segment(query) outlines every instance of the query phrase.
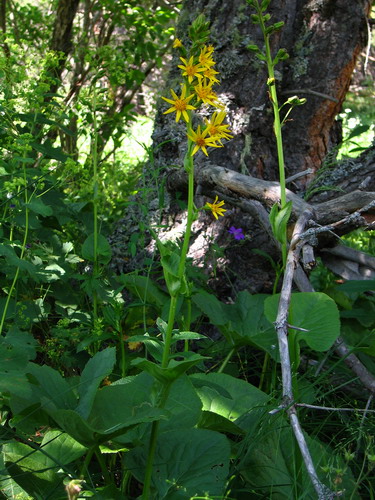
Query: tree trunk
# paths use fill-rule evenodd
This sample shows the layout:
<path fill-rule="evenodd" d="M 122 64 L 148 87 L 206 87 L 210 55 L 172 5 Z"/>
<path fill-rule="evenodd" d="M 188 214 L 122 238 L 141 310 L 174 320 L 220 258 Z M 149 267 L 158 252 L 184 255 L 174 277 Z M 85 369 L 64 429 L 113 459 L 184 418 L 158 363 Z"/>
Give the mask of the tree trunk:
<path fill-rule="evenodd" d="M 187 41 L 188 26 L 202 12 L 210 22 L 211 31 L 210 42 L 215 48 L 216 69 L 220 72 L 221 85 L 215 89 L 227 108 L 227 118 L 234 136 L 224 147 L 211 150 L 208 159 L 200 152 L 195 155 L 196 178 L 198 183 L 195 202 L 198 207 L 211 200 L 200 196 L 205 195 L 212 198 L 217 194 L 226 201 L 227 211 L 224 218 L 214 222 L 208 213 L 201 213 L 199 220 L 194 223 L 190 255 L 211 277 L 210 284 L 219 296 L 224 297 L 245 288 L 254 293 L 272 291 L 274 272 L 268 258 L 279 260 L 279 250 L 267 232 L 267 214 L 252 199 L 269 205 L 278 200 L 277 190 L 270 197 L 254 194 L 256 190 L 271 193 L 275 186 L 261 182 L 278 180 L 278 166 L 271 107 L 268 95 L 266 67 L 246 47 L 253 43 L 263 48 L 263 40 L 259 27 L 251 23 L 250 16 L 253 12 L 244 0 L 225 2 L 217 0 L 186 0 L 180 15 L 177 35 L 183 42 Z M 287 176 L 303 173 L 287 186 L 294 190 L 294 205 L 297 211 L 305 202 L 298 198 L 311 185 L 326 155 L 341 139 L 340 124 L 335 121 L 347 92 L 357 57 L 367 42 L 367 20 L 371 5 L 370 0 L 351 2 L 344 0 L 285 0 L 271 3 L 269 9 L 273 22 L 284 21 L 286 25 L 270 39 L 274 56 L 280 48 L 285 48 L 291 57 L 276 66 L 277 91 L 281 102 L 296 94 L 307 99 L 307 103 L 293 110 L 283 129 L 284 148 Z M 155 168 L 173 166 L 168 173 L 168 188 L 171 195 L 170 206 L 166 209 L 164 222 L 170 226 L 165 237 L 182 233 L 184 225 L 184 212 L 172 201 L 177 191 L 184 192 L 186 184 L 182 167 L 186 143 L 185 123 L 176 124 L 170 114 L 164 115 L 165 103 L 161 103 L 154 132 Z M 174 56 L 164 95 L 169 94 L 169 88 L 179 91 L 180 77 L 178 56 Z M 237 243 L 228 233 L 229 226 L 242 227 L 247 238 Z M 337 217 L 337 227 L 350 229 Z M 372 199 L 372 192 L 364 194 L 366 204 Z M 322 222 L 325 207 L 319 204 L 319 212 Z M 246 185 L 255 185 L 255 191 L 246 191 Z M 339 214 L 345 218 L 345 207 L 340 206 Z"/>
<path fill-rule="evenodd" d="M 52 38 L 50 45 L 50 50 L 57 53 L 61 53 L 62 57 L 60 57 L 58 65 L 51 70 L 56 81 L 52 86 L 50 92 L 56 92 L 60 84 L 61 74 L 65 66 L 66 59 L 72 49 L 72 33 L 73 23 L 79 4 L 79 0 L 61 0 L 58 2 Z"/>
<path fill-rule="evenodd" d="M 339 112 L 349 86 L 357 56 L 367 42 L 367 20 L 371 2 L 367 0 L 352 2 L 345 0 L 288 0 L 284 1 L 272 1 L 269 8 L 273 21 L 285 21 L 285 27 L 271 38 L 272 50 L 275 55 L 279 48 L 285 48 L 291 57 L 276 67 L 277 87 L 281 102 L 296 94 L 307 99 L 306 104 L 293 110 L 289 120 L 283 129 L 287 175 L 292 175 L 310 168 L 318 170 L 327 152 L 341 140 L 340 127 L 335 118 Z M 186 0 L 181 15 L 177 34 L 183 40 L 192 21 L 202 12 L 211 23 L 211 42 L 215 47 L 215 52 L 221 83 L 218 93 L 225 103 L 228 110 L 228 120 L 236 137 L 223 148 L 210 153 L 210 162 L 265 180 L 278 180 L 277 157 L 272 125 L 273 119 L 266 84 L 267 79 L 265 63 L 259 60 L 245 47 L 251 43 L 263 47 L 263 40 L 259 27 L 251 23 L 250 16 L 253 11 L 244 0 L 225 2 L 214 0 Z M 165 138 L 178 139 L 179 127 L 175 127 L 170 116 L 159 114 L 155 132 L 155 145 Z M 178 143 L 174 143 L 173 147 L 168 143 L 161 151 L 161 161 L 165 164 L 177 164 L 181 156 Z M 172 69 L 166 88 L 174 88 L 177 82 L 178 70 Z M 302 190 L 310 178 L 301 177 L 296 185 Z M 176 68 L 176 59 L 172 62 Z"/>

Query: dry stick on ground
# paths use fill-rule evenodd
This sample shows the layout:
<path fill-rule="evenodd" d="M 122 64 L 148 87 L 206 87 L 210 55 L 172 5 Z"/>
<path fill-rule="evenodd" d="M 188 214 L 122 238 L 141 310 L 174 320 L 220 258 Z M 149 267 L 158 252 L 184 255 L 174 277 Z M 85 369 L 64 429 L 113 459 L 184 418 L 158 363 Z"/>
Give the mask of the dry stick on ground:
<path fill-rule="evenodd" d="M 297 265 L 299 254 L 304 242 L 299 240 L 299 236 L 312 215 L 312 210 L 306 210 L 298 219 L 295 226 L 287 259 L 275 326 L 278 338 L 282 374 L 283 396 L 284 405 L 287 407 L 287 412 L 294 434 L 299 446 L 306 468 L 315 490 L 317 492 L 319 500 L 334 499 L 338 495 L 327 488 L 319 479 L 299 421 L 294 403 L 292 384 L 292 373 L 289 353 L 288 338 L 288 313 L 291 296 L 294 272 Z"/>
<path fill-rule="evenodd" d="M 372 229 L 372 219 L 375 215 L 375 192 L 355 190 L 328 201 L 315 204 L 311 204 L 303 200 L 298 195 L 287 189 L 286 194 L 287 200 L 293 202 L 293 216 L 297 219 L 307 208 L 313 208 L 315 213 L 313 219 L 317 224 L 327 226 L 322 232 L 332 231 L 338 229 L 342 235 L 361 227 Z M 254 207 L 247 207 L 242 204 L 244 200 L 256 200 L 264 205 L 271 207 L 280 200 L 280 184 L 275 181 L 267 181 L 242 174 L 224 167 L 208 163 L 196 169 L 196 182 L 201 188 L 201 194 L 212 195 L 212 191 L 221 191 L 224 200 L 234 204 L 251 213 L 254 211 Z M 173 192 L 180 189 L 186 189 L 187 183 L 187 175 L 184 169 L 170 169 L 168 173 L 167 184 L 169 192 Z"/>
<path fill-rule="evenodd" d="M 375 378 L 360 361 L 355 354 L 353 354 L 349 348 L 345 344 L 342 338 L 340 336 L 335 342 L 335 351 L 344 361 L 347 365 L 358 377 L 361 381 L 364 386 L 374 395 L 375 393 Z"/>

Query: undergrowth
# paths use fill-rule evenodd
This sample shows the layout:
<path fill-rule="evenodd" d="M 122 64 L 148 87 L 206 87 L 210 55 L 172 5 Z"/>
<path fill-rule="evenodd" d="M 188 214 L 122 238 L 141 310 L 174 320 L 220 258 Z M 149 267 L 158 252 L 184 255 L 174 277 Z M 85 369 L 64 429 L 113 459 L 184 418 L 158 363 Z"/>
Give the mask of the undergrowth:
<path fill-rule="evenodd" d="M 0 226 L 0 424 L 0 497 L 7 499 L 165 499 L 316 499 L 282 403 L 280 357 L 274 324 L 279 296 L 241 292 L 224 303 L 212 294 L 206 281 L 187 256 L 190 226 L 203 209 L 218 219 L 227 210 L 218 198 L 200 208 L 193 203 L 194 155 L 199 149 L 205 154 L 232 137 L 223 108 L 214 91 L 216 70 L 207 21 L 201 15 L 193 24 L 184 42 L 175 38 L 174 49 L 180 51 L 182 87 L 172 90 L 165 110 L 186 121 L 186 154 L 184 166 L 190 180 L 187 227 L 182 241 L 159 241 L 160 217 L 147 226 L 150 194 L 157 196 L 156 205 L 161 211 L 164 203 L 162 181 L 156 173 L 151 186 L 138 187 L 148 180 L 142 173 L 143 160 L 151 167 L 153 152 L 143 135 L 150 122 L 139 117 L 132 132 L 142 148 L 130 153 L 135 143 L 116 136 L 122 147 L 113 151 L 111 141 L 101 151 L 99 129 L 107 111 L 109 92 L 97 75 L 86 90 L 79 118 L 84 125 L 78 134 L 84 145 L 77 156 L 66 153 L 63 142 L 71 136 L 71 116 L 48 78 L 26 89 L 21 68 L 12 76 L 8 59 L 2 61 L 4 87 L 1 95 Z M 292 294 L 289 337 L 293 366 L 293 382 L 300 421 L 320 480 L 347 499 L 372 498 L 375 475 L 375 448 L 369 396 L 334 351 L 334 341 L 341 335 L 367 368 L 375 374 L 375 307 L 372 281 L 340 283 L 321 266 L 312 277 L 317 292 Z M 130 240 L 123 259 L 141 257 L 136 272 L 117 274 L 112 271 L 111 223 L 132 204 L 130 197 L 136 190 L 143 200 L 138 207 L 144 213 L 137 232 Z M 271 219 L 276 237 L 286 247 L 285 229 L 288 215 L 288 205 L 274 208 Z M 283 27 L 279 23 L 271 24 L 265 0 L 252 22 L 260 23 L 260 15 L 268 37 Z M 374 252 L 373 240 L 359 232 L 350 236 L 351 245 Z M 212 118 L 193 126 L 193 112 L 203 104 L 213 109 Z M 244 239 L 241 228 L 230 228 L 233 240 Z M 151 237 L 155 243 L 146 256 L 142 252 Z M 274 265 L 279 277 L 282 273 L 285 259 Z M 141 164 L 130 162 L 131 157 L 144 155 Z M 190 80 L 192 68 L 204 79 Z M 265 54 L 253 47 L 259 58 Z"/>

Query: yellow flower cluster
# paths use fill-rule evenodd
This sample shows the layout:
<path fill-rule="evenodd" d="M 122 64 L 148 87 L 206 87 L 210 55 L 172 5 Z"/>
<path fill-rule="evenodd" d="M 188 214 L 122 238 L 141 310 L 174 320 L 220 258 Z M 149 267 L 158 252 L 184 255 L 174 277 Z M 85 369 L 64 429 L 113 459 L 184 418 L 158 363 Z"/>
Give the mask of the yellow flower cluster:
<path fill-rule="evenodd" d="M 213 58 L 214 47 L 204 45 L 200 50 L 199 54 L 195 56 L 185 57 L 180 57 L 182 64 L 178 65 L 181 70 L 184 81 L 180 97 L 171 88 L 172 99 L 162 97 L 165 101 L 172 105 L 164 114 L 176 112 L 176 122 L 178 122 L 182 116 L 186 123 L 190 125 L 191 121 L 191 111 L 203 104 L 216 108 L 210 119 L 205 118 L 205 124 L 204 129 L 199 125 L 195 131 L 189 125 L 188 136 L 192 144 L 190 150 L 192 155 L 196 154 L 199 149 L 208 157 L 207 147 L 223 147 L 222 139 L 230 139 L 234 136 L 230 135 L 229 125 L 223 123 L 226 114 L 212 86 L 220 81 L 215 77 L 220 73 L 214 70 L 215 62 Z M 175 48 L 184 48 L 181 40 L 175 39 L 173 46 Z"/>
<path fill-rule="evenodd" d="M 199 52 L 187 55 L 181 40 L 175 38 L 173 48 L 179 49 L 184 57 L 179 57 L 182 64 L 178 65 L 184 80 L 180 96 L 170 89 L 173 99 L 162 97 L 171 107 L 164 114 L 176 112 L 176 123 L 182 117 L 188 125 L 187 135 L 189 140 L 188 154 L 193 156 L 200 150 L 208 157 L 208 147 L 223 147 L 222 139 L 230 140 L 232 136 L 228 124 L 223 123 L 226 116 L 218 97 L 212 87 L 219 82 L 216 76 L 220 73 L 214 69 L 215 63 L 213 57 L 214 47 L 204 45 Z M 192 112 L 202 105 L 211 106 L 215 109 L 210 118 L 205 118 L 202 126 L 198 125 L 195 131 L 191 126 Z M 214 217 L 223 216 L 226 209 L 223 208 L 224 201 L 218 201 L 217 195 L 213 203 L 207 203 L 203 208 L 211 211 Z"/>

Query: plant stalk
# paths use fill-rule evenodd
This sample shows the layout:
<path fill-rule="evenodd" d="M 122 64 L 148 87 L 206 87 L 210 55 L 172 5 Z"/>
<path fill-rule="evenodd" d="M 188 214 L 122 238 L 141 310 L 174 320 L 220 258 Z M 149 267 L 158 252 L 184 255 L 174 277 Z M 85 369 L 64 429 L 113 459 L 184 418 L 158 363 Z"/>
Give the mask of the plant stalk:
<path fill-rule="evenodd" d="M 268 75 L 268 83 L 271 103 L 273 108 L 274 120 L 274 132 L 276 140 L 277 151 L 279 172 L 280 194 L 280 200 L 281 210 L 286 206 L 286 201 L 285 163 L 283 149 L 282 130 L 280 115 L 280 111 L 276 88 L 276 82 L 274 70 L 274 64 L 271 52 L 269 40 L 269 34 L 267 34 L 262 12 L 258 2 L 258 0 L 255 4 L 259 18 L 260 26 L 264 37 L 265 45 L 265 53 Z M 282 243 L 281 245 L 283 268 L 285 268 L 287 253 L 287 247 L 286 243 Z"/>
<path fill-rule="evenodd" d="M 19 276 L 20 268 L 18 265 L 10 288 L 7 297 L 4 307 L 0 323 L 0 336 L 3 330 L 5 321 L 11 298 Z M 24 192 L 25 202 L 25 230 L 21 248 L 20 260 L 23 260 L 26 249 L 27 242 L 29 229 L 29 210 L 27 206 L 29 199 L 26 187 Z M 23 165 L 23 175 L 25 183 L 27 187 L 26 169 Z"/>
<path fill-rule="evenodd" d="M 192 223 L 194 219 L 194 164 L 193 159 L 190 153 L 191 149 L 191 142 L 189 139 L 188 144 L 188 150 L 186 154 L 184 164 L 185 168 L 188 172 L 188 194 L 187 221 L 178 269 L 178 278 L 182 287 L 185 273 L 186 258 L 188 251 L 190 239 Z M 162 362 L 162 368 L 166 368 L 168 364 L 169 354 L 176 311 L 177 303 L 180 292 L 178 290 L 175 295 L 171 297 L 171 303 L 169 313 L 167 330 L 165 335 Z"/>
<path fill-rule="evenodd" d="M 141 500 L 149 500 L 150 496 L 151 481 L 152 477 L 154 457 L 156 449 L 160 421 L 153 421 L 151 430 L 149 450 L 147 460 L 146 469 Z M 162 409 L 165 405 L 168 398 L 169 393 L 171 384 L 163 385 L 160 401 L 158 407 Z"/>
<path fill-rule="evenodd" d="M 93 132 L 94 136 L 92 148 L 93 181 L 93 257 L 94 260 L 93 265 L 93 272 L 95 279 L 98 274 L 98 142 L 97 123 L 96 108 L 97 104 L 96 95 L 96 88 L 94 83 L 93 102 Z M 93 290 L 93 311 L 94 323 L 98 315 L 97 307 L 98 309 L 98 299 L 96 290 Z"/>

